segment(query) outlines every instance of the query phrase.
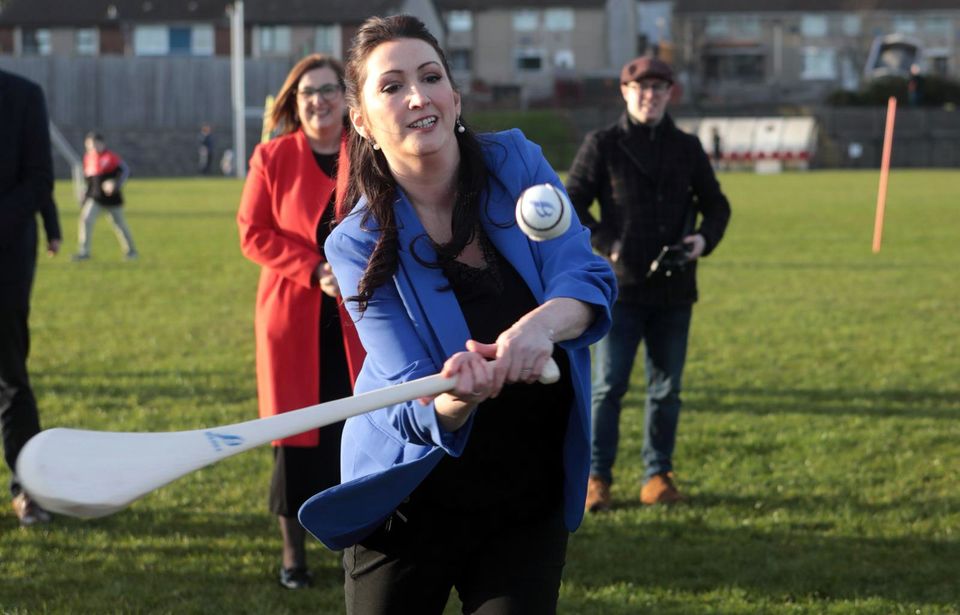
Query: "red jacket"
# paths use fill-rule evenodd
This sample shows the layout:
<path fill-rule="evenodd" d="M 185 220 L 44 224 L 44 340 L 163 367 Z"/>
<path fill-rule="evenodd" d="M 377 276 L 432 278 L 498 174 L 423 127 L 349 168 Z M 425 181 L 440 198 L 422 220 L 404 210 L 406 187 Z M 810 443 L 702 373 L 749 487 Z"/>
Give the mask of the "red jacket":
<path fill-rule="evenodd" d="M 323 259 L 316 246 L 316 228 L 335 187 L 335 180 L 327 176 L 317 165 L 305 135 L 297 131 L 255 147 L 237 216 L 241 247 L 245 256 L 261 266 L 255 318 L 257 376 L 260 417 L 265 417 L 319 403 L 319 318 L 322 292 L 312 274 Z M 349 370 L 354 381 L 363 361 L 364 353 L 349 315 L 341 306 L 340 313 Z M 319 430 L 312 430 L 274 443 L 289 446 L 317 446 L 319 439 Z"/>

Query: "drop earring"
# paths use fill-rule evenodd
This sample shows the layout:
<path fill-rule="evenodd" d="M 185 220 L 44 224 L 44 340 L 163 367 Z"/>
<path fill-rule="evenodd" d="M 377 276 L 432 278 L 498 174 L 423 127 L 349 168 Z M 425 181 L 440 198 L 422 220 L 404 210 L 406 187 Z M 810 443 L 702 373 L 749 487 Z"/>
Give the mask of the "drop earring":
<path fill-rule="evenodd" d="M 371 139 L 370 141 L 372 145 L 373 150 L 378 151 L 380 150 L 380 145 Z"/>
<path fill-rule="evenodd" d="M 456 121 L 456 131 L 461 134 L 465 132 L 466 128 L 465 127 L 462 123 L 459 117 L 458 117 Z"/>

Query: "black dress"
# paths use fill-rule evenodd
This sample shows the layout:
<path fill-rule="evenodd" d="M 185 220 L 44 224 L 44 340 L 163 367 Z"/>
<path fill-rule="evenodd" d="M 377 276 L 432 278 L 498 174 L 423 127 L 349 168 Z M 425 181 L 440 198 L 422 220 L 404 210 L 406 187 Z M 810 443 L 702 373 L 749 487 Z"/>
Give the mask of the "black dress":
<path fill-rule="evenodd" d="M 318 447 L 274 447 L 275 465 L 270 487 L 269 506 L 270 512 L 285 517 L 295 517 L 304 502 L 317 493 L 340 483 L 340 443 L 344 421 L 320 428 Z M 321 293 L 320 328 L 320 381 L 319 402 L 327 402 L 353 395 L 344 345 L 337 299 Z M 332 194 L 331 199 L 316 229 L 317 248 L 322 254 L 324 242 L 331 231 L 334 210 Z M 335 177 L 337 154 L 314 154 L 318 164 L 329 177 Z"/>

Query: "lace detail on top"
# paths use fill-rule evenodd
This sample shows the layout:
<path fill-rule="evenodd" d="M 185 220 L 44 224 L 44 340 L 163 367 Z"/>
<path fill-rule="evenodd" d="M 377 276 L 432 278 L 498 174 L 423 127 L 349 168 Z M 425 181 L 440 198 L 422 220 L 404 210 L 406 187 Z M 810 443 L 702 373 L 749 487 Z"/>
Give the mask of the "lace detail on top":
<path fill-rule="evenodd" d="M 464 298 L 491 293 L 499 294 L 503 292 L 504 286 L 499 253 L 482 230 L 478 230 L 477 236 L 485 264 L 483 267 L 475 267 L 454 259 L 443 264 L 442 269 L 453 290 L 459 295 L 463 294 Z"/>

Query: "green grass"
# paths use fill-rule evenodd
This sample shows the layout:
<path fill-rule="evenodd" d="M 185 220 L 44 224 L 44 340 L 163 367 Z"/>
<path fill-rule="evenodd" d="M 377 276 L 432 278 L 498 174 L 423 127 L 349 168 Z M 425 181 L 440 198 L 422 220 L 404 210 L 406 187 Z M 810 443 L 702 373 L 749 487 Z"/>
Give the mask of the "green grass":
<path fill-rule="evenodd" d="M 472 127 L 481 132 L 506 130 L 515 127 L 520 128 L 527 137 L 542 147 L 544 155 L 559 173 L 567 170 L 577 151 L 579 141 L 575 126 L 564 112 L 554 109 L 535 109 L 523 111 L 478 111 L 469 113 L 468 117 Z"/>
<path fill-rule="evenodd" d="M 895 171 L 891 178 L 883 251 L 871 254 L 876 173 L 828 172 L 766 176 L 727 173 L 720 178 L 735 210 L 725 243 L 702 266 L 685 382 L 685 404 L 675 458 L 681 486 L 693 502 L 671 509 L 642 509 L 637 502 L 642 397 L 640 364 L 625 409 L 613 513 L 590 517 L 572 538 L 561 595 L 560 612 L 573 614 L 810 613 L 960 613 L 960 317 L 960 211 L 960 172 Z M 31 371 L 45 426 L 144 431 L 198 428 L 243 421 L 256 415 L 252 315 L 258 269 L 240 256 L 234 219 L 241 186 L 233 180 L 132 181 L 128 189 L 128 217 L 142 255 L 139 262 L 123 263 L 106 219 L 97 225 L 93 261 L 71 264 L 77 214 L 64 183 L 57 188 L 66 238 L 64 256 L 41 260 L 34 296 Z M 309 547 L 318 587 L 299 593 L 276 588 L 280 536 L 265 507 L 271 453 L 264 447 L 196 472 L 105 519 L 84 521 L 60 517 L 50 526 L 21 531 L 11 513 L 0 517 L 0 612 L 336 613 L 342 611 L 340 560 L 313 541 Z"/>

